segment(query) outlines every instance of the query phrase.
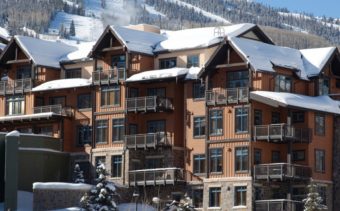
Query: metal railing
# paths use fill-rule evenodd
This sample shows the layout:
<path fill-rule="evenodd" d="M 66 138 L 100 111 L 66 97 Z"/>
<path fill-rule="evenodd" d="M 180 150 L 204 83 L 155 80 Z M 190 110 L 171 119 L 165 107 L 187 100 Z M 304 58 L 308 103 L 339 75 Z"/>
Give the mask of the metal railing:
<path fill-rule="evenodd" d="M 125 138 L 125 144 L 126 148 L 131 149 L 145 148 L 143 149 L 151 148 L 155 148 L 158 146 L 171 146 L 173 143 L 173 137 L 171 133 L 163 132 L 159 132 L 157 133 L 138 134 L 132 135 L 126 135 Z"/>
<path fill-rule="evenodd" d="M 117 83 L 120 81 L 124 81 L 126 78 L 126 69 L 124 68 L 113 68 L 115 69 L 103 70 L 97 70 L 92 72 L 92 79 L 94 84 L 104 84 Z"/>
<path fill-rule="evenodd" d="M 9 81 L 0 81 L 0 94 L 2 95 L 7 94 L 11 94 L 22 93 L 31 91 L 32 87 L 32 80 L 31 78 L 27 78 L 25 79 L 21 79 Z"/>
<path fill-rule="evenodd" d="M 63 107 L 63 106 L 59 104 L 57 105 L 51 105 L 35 107 L 33 109 L 33 113 L 35 114 L 40 113 L 53 112 L 55 114 L 65 116 L 72 116 L 73 114 L 73 109 L 70 107 Z"/>
<path fill-rule="evenodd" d="M 129 171 L 129 182 L 130 186 L 138 186 L 159 185 L 163 185 L 174 184 L 177 182 L 184 182 L 183 169 L 177 168 L 158 168 L 156 169 L 148 169 Z"/>
<path fill-rule="evenodd" d="M 146 97 L 142 97 L 128 98 L 126 100 L 126 111 L 129 112 L 144 112 L 149 111 L 168 110 L 172 110 L 174 109 L 172 101 L 172 99 L 163 97 L 153 96 L 144 96 Z"/>
<path fill-rule="evenodd" d="M 311 129 L 309 128 L 296 128 L 292 126 L 289 126 L 283 123 L 279 124 L 261 125 L 254 126 L 254 140 L 265 140 L 269 141 L 273 140 L 278 141 L 276 140 L 282 141 L 291 140 L 295 142 L 308 143 L 311 141 Z"/>
<path fill-rule="evenodd" d="M 297 201 L 285 199 L 274 199 L 270 200 L 256 200 L 255 203 L 255 211 L 299 211 L 303 210 L 303 204 L 301 201 Z"/>
<path fill-rule="evenodd" d="M 243 87 L 239 88 L 230 88 L 224 89 L 210 90 L 206 91 L 206 104 L 209 105 L 214 105 L 231 104 L 235 104 L 239 103 L 248 102 L 249 98 L 249 87 Z"/>
<path fill-rule="evenodd" d="M 282 180 L 287 179 L 302 179 L 300 180 L 309 179 L 311 176 L 311 171 L 310 167 L 301 165 L 284 163 L 272 163 L 268 164 L 263 164 L 255 165 L 254 168 L 254 179 L 259 180 L 263 180 L 278 179 Z"/>

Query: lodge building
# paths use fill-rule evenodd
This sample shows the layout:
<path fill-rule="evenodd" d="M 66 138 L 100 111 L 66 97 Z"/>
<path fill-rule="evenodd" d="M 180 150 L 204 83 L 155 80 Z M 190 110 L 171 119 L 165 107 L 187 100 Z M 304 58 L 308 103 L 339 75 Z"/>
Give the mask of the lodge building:
<path fill-rule="evenodd" d="M 188 29 L 176 31 L 161 31 L 156 27 L 148 25 L 137 25 L 125 27 L 108 26 L 96 43 L 74 45 L 40 40 L 22 36 L 15 36 L 10 40 L 0 56 L 0 131 L 18 130 L 23 133 L 35 133 L 60 138 L 63 142 L 63 150 L 70 153 L 72 160 L 71 168 L 74 163 L 79 163 L 86 173 L 88 181 L 95 176 L 94 167 L 98 162 L 104 162 L 110 175 L 110 180 L 139 191 L 140 197 L 149 202 L 156 196 L 165 201 L 181 198 L 186 194 L 190 196 L 195 207 L 202 210 L 302 210 L 302 200 L 306 195 L 306 185 L 312 182 L 317 183 L 324 203 L 330 211 L 337 203 L 333 196 L 337 193 L 338 179 L 335 175 L 338 170 L 333 164 L 339 162 L 337 149 L 340 142 L 340 103 L 337 98 L 340 91 L 340 59 L 338 49 L 333 47 L 301 50 L 278 46 L 257 26 L 252 24 L 239 24 L 223 27 Z"/>

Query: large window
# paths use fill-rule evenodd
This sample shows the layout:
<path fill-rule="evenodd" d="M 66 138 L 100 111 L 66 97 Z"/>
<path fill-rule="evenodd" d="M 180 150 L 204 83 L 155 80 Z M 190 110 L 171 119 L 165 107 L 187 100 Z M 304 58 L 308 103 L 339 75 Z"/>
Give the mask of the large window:
<path fill-rule="evenodd" d="M 152 96 L 165 97 L 166 95 L 166 89 L 164 88 L 148 88 L 147 91 L 147 96 Z"/>
<path fill-rule="evenodd" d="M 56 96 L 54 97 L 50 97 L 49 100 L 49 105 L 60 105 L 65 106 L 66 104 L 66 100 L 65 96 Z"/>
<path fill-rule="evenodd" d="M 194 160 L 193 167 L 193 172 L 196 174 L 205 173 L 205 154 L 196 154 L 198 155 L 193 155 L 193 162 Z"/>
<path fill-rule="evenodd" d="M 81 69 L 79 68 L 75 69 L 71 69 L 65 70 L 65 77 L 66 79 L 71 78 L 81 78 Z"/>
<path fill-rule="evenodd" d="M 221 188 L 219 187 L 213 187 L 215 188 L 210 188 L 209 191 L 209 207 L 220 207 L 221 203 Z"/>
<path fill-rule="evenodd" d="M 325 116 L 324 114 L 316 113 L 315 114 L 315 135 L 322 136 L 326 135 L 325 134 Z"/>
<path fill-rule="evenodd" d="M 161 168 L 165 165 L 163 165 L 163 161 L 164 157 L 162 156 L 152 156 L 150 157 L 146 157 L 145 161 L 146 169 L 152 169 Z"/>
<path fill-rule="evenodd" d="M 122 156 L 120 155 L 115 155 L 111 157 L 111 176 L 114 177 L 121 177 L 122 175 Z"/>
<path fill-rule="evenodd" d="M 233 88 L 244 87 L 248 87 L 249 79 L 249 71 L 245 70 L 243 71 L 231 72 L 227 72 L 227 85 L 226 83 L 227 88 Z"/>
<path fill-rule="evenodd" d="M 194 206 L 196 208 L 202 208 L 203 206 L 203 189 L 194 189 L 192 192 L 193 207 Z"/>
<path fill-rule="evenodd" d="M 318 172 L 324 173 L 325 171 L 325 151 L 323 150 L 316 149 L 315 152 L 315 171 Z"/>
<path fill-rule="evenodd" d="M 194 84 L 193 82 L 193 99 L 204 99 L 205 95 L 205 88 L 204 84 L 203 84 L 199 82 L 195 82 Z"/>
<path fill-rule="evenodd" d="M 199 55 L 189 55 L 191 56 L 187 56 L 187 66 L 188 68 L 193 67 L 199 67 Z"/>
<path fill-rule="evenodd" d="M 244 108 L 235 108 L 235 122 L 236 120 L 235 128 L 235 132 L 238 133 L 248 132 L 248 108 L 246 107 L 242 107 Z"/>
<path fill-rule="evenodd" d="M 126 59 L 125 55 L 114 55 L 116 56 L 112 56 L 112 68 L 114 67 L 121 68 L 125 68 L 126 66 Z"/>
<path fill-rule="evenodd" d="M 220 148 L 213 148 L 215 149 L 210 149 L 210 172 L 218 172 L 218 173 L 222 172 L 223 168 L 223 164 L 222 162 L 223 158 L 222 154 L 223 150 Z"/>
<path fill-rule="evenodd" d="M 53 136 L 53 127 L 51 126 L 43 126 L 36 129 L 38 130 L 37 133 L 40 134 L 48 136 Z"/>
<path fill-rule="evenodd" d="M 246 147 L 239 147 L 235 149 L 235 171 L 247 171 L 248 169 L 248 148 Z"/>
<path fill-rule="evenodd" d="M 271 122 L 272 124 L 276 124 L 281 123 L 281 119 L 280 114 L 279 112 L 272 112 L 271 118 Z"/>
<path fill-rule="evenodd" d="M 247 187 L 245 186 L 238 186 L 233 190 L 235 190 L 234 197 L 234 206 L 246 206 L 247 192 Z"/>
<path fill-rule="evenodd" d="M 210 126 L 209 129 L 210 135 L 222 135 L 223 133 L 223 114 L 222 110 L 211 110 L 209 113 L 210 122 Z"/>
<path fill-rule="evenodd" d="M 293 153 L 293 161 L 304 161 L 305 159 L 305 150 L 294 150 Z"/>
<path fill-rule="evenodd" d="M 85 144 L 90 144 L 92 139 L 92 126 L 88 125 L 79 125 L 77 128 L 77 145 L 82 146 Z"/>
<path fill-rule="evenodd" d="M 177 60 L 175 56 L 174 58 L 170 58 L 162 59 L 159 60 L 159 68 L 162 69 L 172 68 L 177 66 L 177 62 L 176 60 Z"/>
<path fill-rule="evenodd" d="M 32 70 L 31 66 L 22 66 L 18 68 L 16 74 L 16 79 L 20 79 L 31 78 L 31 70 Z"/>
<path fill-rule="evenodd" d="M 280 151 L 272 151 L 272 163 L 279 163 L 281 160 L 280 155 Z"/>
<path fill-rule="evenodd" d="M 300 111 L 298 112 L 293 112 L 292 115 L 292 122 L 295 123 L 303 123 L 304 121 L 304 112 Z"/>
<path fill-rule="evenodd" d="M 282 75 L 277 75 L 275 78 L 275 91 L 278 92 L 291 92 L 292 88 L 292 79 L 290 77 Z"/>
<path fill-rule="evenodd" d="M 112 122 L 112 141 L 122 141 L 124 139 L 125 131 L 124 119 L 113 119 Z"/>
<path fill-rule="evenodd" d="M 80 109 L 91 108 L 92 106 L 91 94 L 89 93 L 87 94 L 82 94 L 78 95 L 77 100 L 77 105 L 78 109 Z"/>
<path fill-rule="evenodd" d="M 194 131 L 193 133 L 194 137 L 201 137 L 205 135 L 205 125 L 206 127 L 205 117 L 194 117 Z"/>
<path fill-rule="evenodd" d="M 106 143 L 108 139 L 108 120 L 97 120 L 96 123 L 96 136 L 95 134 L 96 143 Z"/>
<path fill-rule="evenodd" d="M 329 93 L 330 86 L 330 82 L 329 78 L 319 78 L 318 83 L 318 94 L 319 96 L 324 95 L 328 95 Z"/>
<path fill-rule="evenodd" d="M 147 124 L 147 132 L 150 133 L 165 132 L 166 127 L 165 125 L 165 121 L 163 120 L 156 120 L 152 121 L 148 121 Z"/>
<path fill-rule="evenodd" d="M 24 114 L 25 107 L 25 103 L 24 96 L 22 95 L 14 95 L 16 96 L 12 96 L 6 97 L 6 115 L 19 115 Z"/>
<path fill-rule="evenodd" d="M 101 94 L 101 106 L 119 106 L 120 104 L 120 89 L 119 85 L 112 85 L 114 86 L 110 86 L 102 87 Z"/>

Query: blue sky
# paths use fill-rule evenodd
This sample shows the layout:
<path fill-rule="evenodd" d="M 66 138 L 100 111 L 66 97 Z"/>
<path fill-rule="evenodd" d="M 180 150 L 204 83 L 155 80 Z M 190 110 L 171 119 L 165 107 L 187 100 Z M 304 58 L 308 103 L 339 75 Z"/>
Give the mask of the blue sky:
<path fill-rule="evenodd" d="M 267 5 L 269 5 L 273 7 L 284 7 L 293 12 L 295 11 L 298 12 L 306 12 L 314 14 L 316 16 L 320 16 L 324 15 L 328 17 L 340 18 L 340 0 L 253 0 L 256 2 L 261 2 Z"/>

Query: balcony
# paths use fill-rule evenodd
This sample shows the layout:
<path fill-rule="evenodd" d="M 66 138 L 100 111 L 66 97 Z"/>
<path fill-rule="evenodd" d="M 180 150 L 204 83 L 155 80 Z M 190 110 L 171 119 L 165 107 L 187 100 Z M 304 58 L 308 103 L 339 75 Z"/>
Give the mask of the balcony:
<path fill-rule="evenodd" d="M 284 163 L 273 163 L 269 164 L 265 164 L 255 165 L 254 168 L 254 179 L 257 180 L 263 180 L 278 179 L 282 181 L 291 179 L 298 180 L 306 180 L 310 179 L 311 175 L 311 171 L 310 167 L 306 166 Z"/>
<path fill-rule="evenodd" d="M 96 85 L 105 84 L 117 83 L 120 81 L 125 81 L 126 77 L 126 69 L 124 68 L 113 68 L 115 69 L 111 69 L 102 71 L 101 70 L 93 71 L 92 76 L 93 83 Z"/>
<path fill-rule="evenodd" d="M 303 210 L 303 204 L 301 201 L 297 201 L 285 199 L 273 199 L 271 200 L 256 200 L 255 203 L 255 210 L 258 211 L 299 211 Z"/>
<path fill-rule="evenodd" d="M 158 168 L 156 169 L 145 169 L 141 170 L 129 171 L 129 182 L 130 186 L 143 186 L 168 185 L 173 185 L 177 182 L 184 182 L 183 169 L 175 168 Z"/>
<path fill-rule="evenodd" d="M 229 88 L 225 89 L 213 90 L 206 91 L 206 104 L 211 106 L 220 105 L 233 104 L 244 103 L 248 102 L 249 98 L 249 88 L 247 87 L 243 87 L 239 88 Z"/>
<path fill-rule="evenodd" d="M 148 96 L 144 97 L 126 98 L 126 111 L 129 112 L 141 112 L 154 111 L 152 112 L 161 111 L 167 111 L 175 109 L 172 103 L 172 99 L 163 97 L 153 96 Z"/>
<path fill-rule="evenodd" d="M 126 148 L 131 149 L 140 149 L 155 148 L 158 146 L 171 146 L 173 143 L 173 137 L 171 133 L 161 132 L 156 133 L 139 134 L 131 135 L 126 135 L 125 138 L 125 144 Z"/>
<path fill-rule="evenodd" d="M 43 106 L 35 107 L 33 108 L 33 112 L 34 114 L 43 113 L 47 113 L 52 112 L 54 114 L 64 116 L 69 116 L 67 117 L 73 116 L 73 109 L 70 107 L 64 107 L 61 105 L 46 105 L 48 106 Z"/>
<path fill-rule="evenodd" d="M 269 142 L 281 142 L 290 140 L 294 142 L 301 143 L 309 143 L 311 140 L 311 129 L 307 128 L 297 128 L 281 123 L 281 124 L 259 125 L 254 127 L 254 140 L 266 140 Z"/>
<path fill-rule="evenodd" d="M 32 87 L 32 79 L 28 78 L 26 79 L 21 79 L 10 81 L 0 81 L 0 93 L 1 95 L 10 94 L 22 94 L 22 93 L 31 91 Z"/>

